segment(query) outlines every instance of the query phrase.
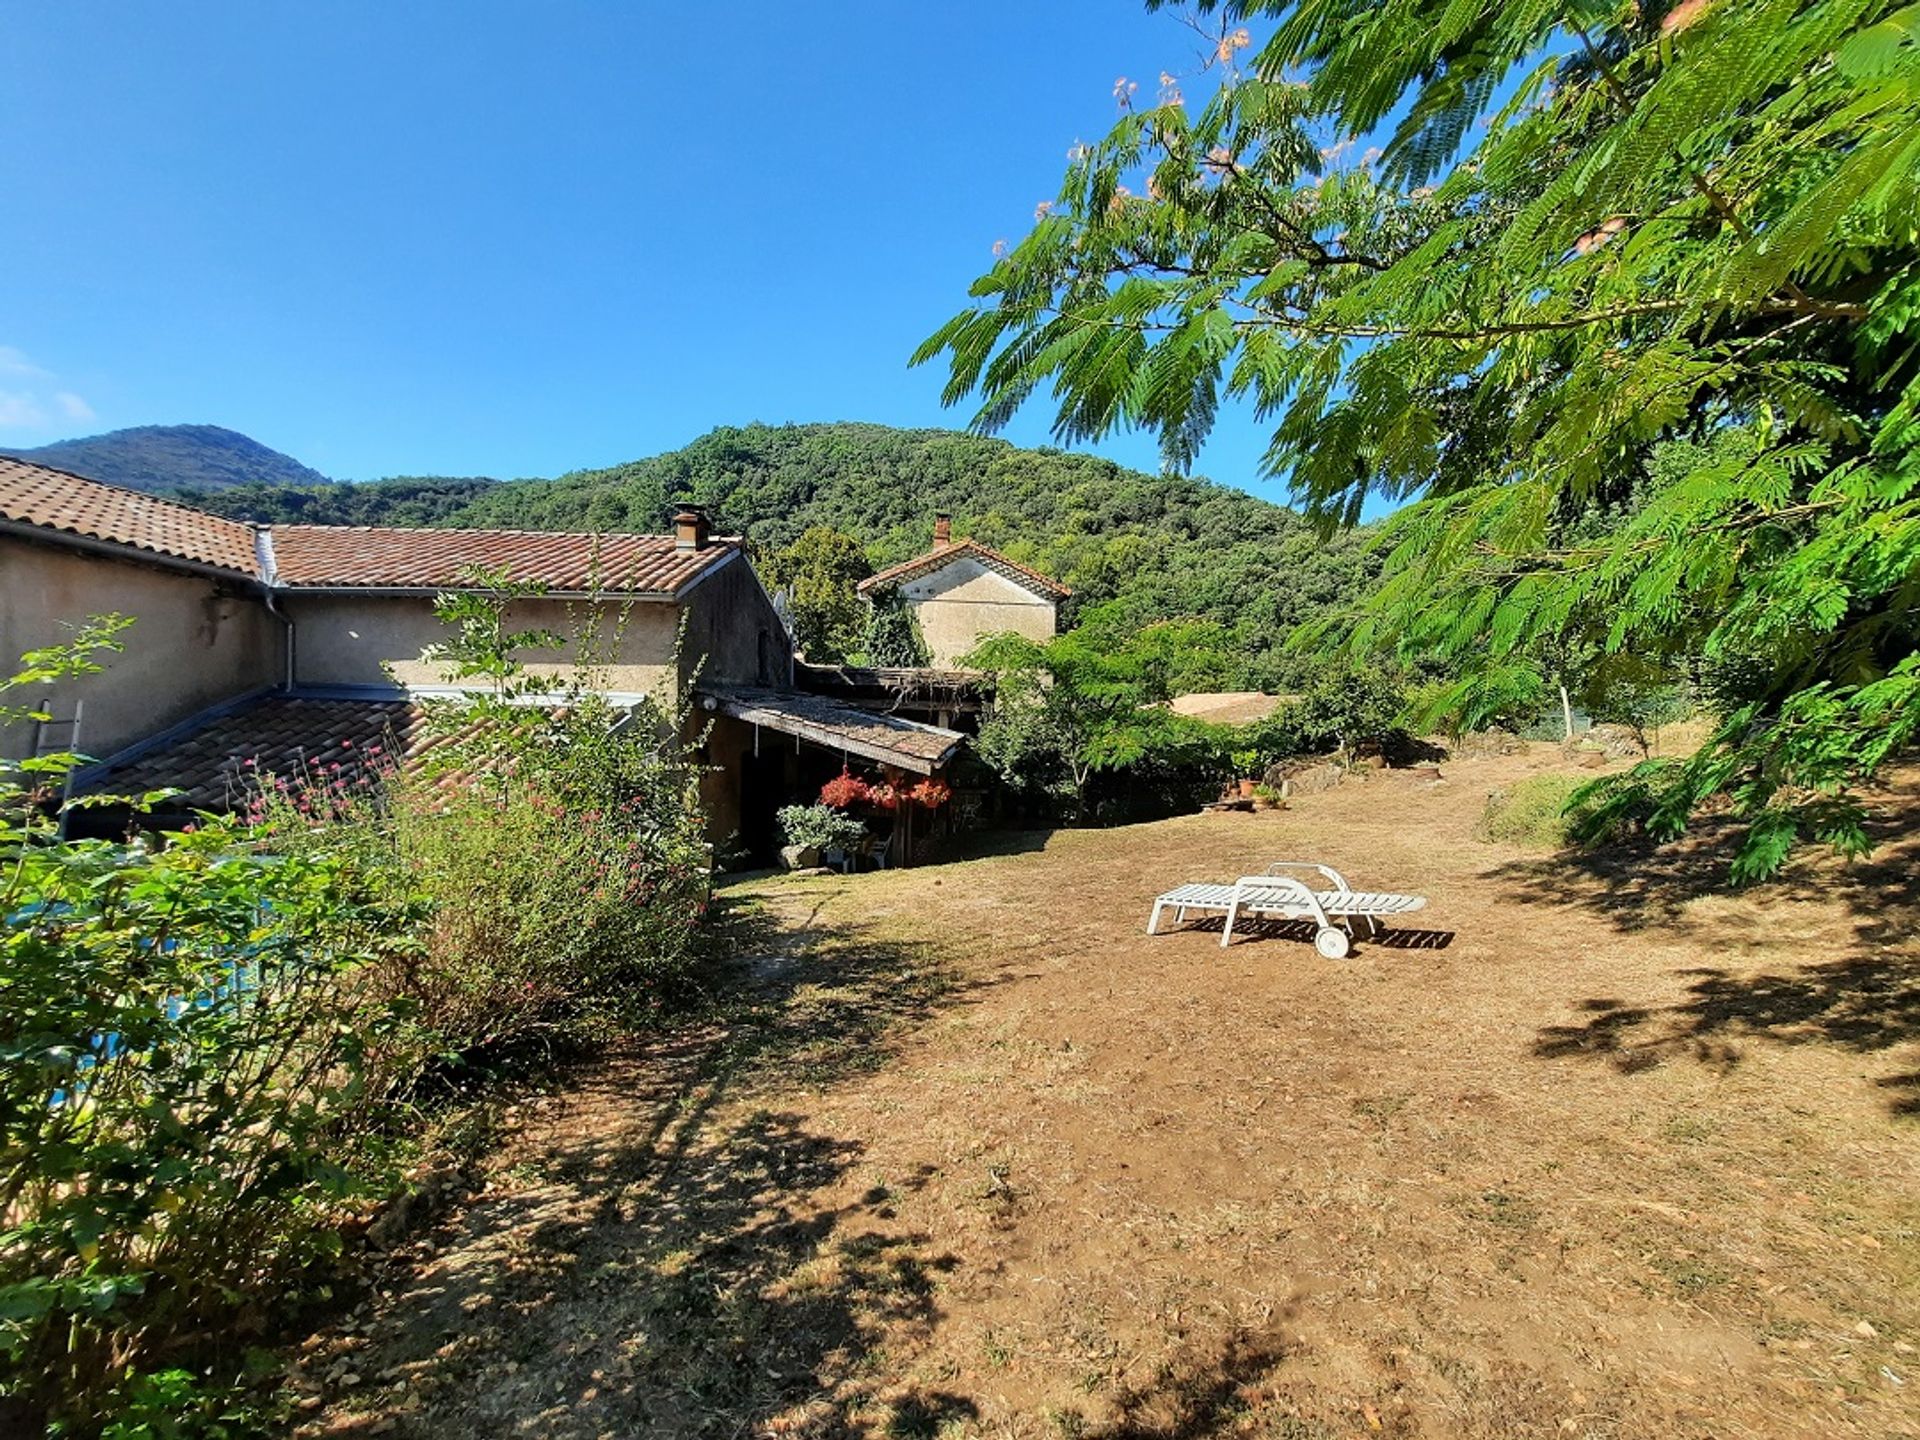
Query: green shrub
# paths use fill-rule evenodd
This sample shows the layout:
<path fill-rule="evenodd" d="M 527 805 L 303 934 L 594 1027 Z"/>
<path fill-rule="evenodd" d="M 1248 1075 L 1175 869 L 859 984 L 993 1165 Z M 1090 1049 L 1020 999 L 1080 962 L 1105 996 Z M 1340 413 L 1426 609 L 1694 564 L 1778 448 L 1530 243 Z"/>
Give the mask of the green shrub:
<path fill-rule="evenodd" d="M 823 803 L 782 807 L 777 813 L 776 819 L 787 844 L 825 850 L 854 848 L 864 841 L 868 833 L 865 824 L 858 819 Z"/>
<path fill-rule="evenodd" d="M 435 702 L 428 711 L 428 764 L 416 769 L 384 768 L 370 787 L 350 793 L 312 776 L 267 778 L 256 833 L 284 854 L 346 851 L 362 871 L 404 880 L 424 919 L 404 974 L 396 977 L 442 1054 L 469 1059 L 573 1028 L 590 1028 L 614 1009 L 652 1003 L 691 962 L 710 887 L 711 861 L 698 794 L 698 774 L 661 709 L 644 701 L 624 723 L 601 698 L 586 693 L 551 708 L 479 698 Z"/>
<path fill-rule="evenodd" d="M 1572 840 L 1568 810 L 1573 795 L 1587 783 L 1586 779 L 1557 775 L 1542 775 L 1524 779 L 1491 795 L 1475 833 L 1482 840 L 1514 844 L 1527 848 L 1554 849 L 1565 847 Z"/>
<path fill-rule="evenodd" d="M 913 609 L 900 598 L 897 590 L 891 590 L 873 598 L 867 621 L 865 656 L 868 664 L 880 667 L 922 667 L 931 664 L 931 653 Z"/>
<path fill-rule="evenodd" d="M 428 766 L 387 770 L 379 789 L 350 789 L 331 764 L 266 782 L 258 804 L 242 819 L 209 818 L 161 841 L 64 841 L 57 832 L 58 792 L 76 757 L 43 757 L 0 779 L 0 1377 L 0 1395 L 67 1435 L 240 1435 L 255 1407 L 242 1337 L 316 1282 L 313 1267 L 341 1249 L 341 1222 L 395 1191 L 419 1150 L 425 1084 L 452 1063 L 592 1023 L 614 1006 L 652 1000 L 691 957 L 709 879 L 696 779 L 672 717 L 646 704 L 622 717 L 589 693 L 546 704 L 506 654 L 512 638 L 467 605 L 466 626 L 499 652 L 486 663 L 491 692 L 435 710 Z M 3 692 L 87 674 L 93 649 L 115 646 L 120 622 L 99 622 L 70 645 L 35 653 L 0 691 L 0 727 L 33 718 Z"/>
<path fill-rule="evenodd" d="M 164 845 L 59 840 L 51 805 L 74 756 L 23 762 L 17 777 L 0 777 L 0 1145 L 0 1394 L 82 1434 L 105 1419 L 108 1397 L 169 1393 L 160 1376 L 135 1384 L 144 1357 L 224 1326 L 241 1305 L 268 1303 L 301 1267 L 338 1249 L 333 1221 L 394 1183 L 398 1155 L 377 1102 L 391 1098 L 421 1052 L 406 992 L 383 978 L 405 967 L 418 914 L 407 894 L 328 845 L 287 857 L 259 853 L 243 826 L 213 821 Z M 112 625 L 91 627 L 74 645 L 37 652 L 0 690 L 88 672 L 91 650 L 116 644 Z M 32 714 L 0 702 L 0 725 Z"/>
<path fill-rule="evenodd" d="M 1292 753 L 1319 753 L 1349 749 L 1361 743 L 1383 741 L 1394 729 L 1407 707 L 1408 693 L 1396 678 L 1378 669 L 1366 667 L 1330 672 L 1295 702 L 1280 708 L 1266 725 L 1292 742 Z"/>

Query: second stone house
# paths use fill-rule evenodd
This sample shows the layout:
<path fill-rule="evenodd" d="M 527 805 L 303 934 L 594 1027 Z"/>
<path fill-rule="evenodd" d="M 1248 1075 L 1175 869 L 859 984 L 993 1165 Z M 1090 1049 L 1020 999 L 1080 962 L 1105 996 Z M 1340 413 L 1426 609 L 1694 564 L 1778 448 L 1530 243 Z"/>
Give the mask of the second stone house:
<path fill-rule="evenodd" d="M 953 540 L 949 516 L 936 516 L 932 548 L 918 557 L 880 572 L 859 583 L 858 592 L 876 603 L 894 595 L 910 609 L 926 642 L 932 667 L 951 669 L 986 636 L 1009 632 L 1044 642 L 1058 633 L 1059 606 L 1072 594 L 1067 587 L 972 539 Z"/>

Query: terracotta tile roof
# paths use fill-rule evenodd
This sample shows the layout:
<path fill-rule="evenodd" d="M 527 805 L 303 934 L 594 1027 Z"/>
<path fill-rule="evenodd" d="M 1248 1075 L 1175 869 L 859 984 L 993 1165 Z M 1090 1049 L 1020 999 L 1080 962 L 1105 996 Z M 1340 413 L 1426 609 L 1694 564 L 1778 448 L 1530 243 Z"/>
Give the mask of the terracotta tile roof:
<path fill-rule="evenodd" d="M 417 754 L 423 739 L 422 707 L 406 699 L 325 699 L 275 693 L 210 716 L 190 732 L 139 753 L 124 763 L 87 772 L 85 790 L 132 795 L 169 786 L 187 792 L 168 805 L 184 809 L 230 810 L 246 804 L 262 774 L 298 781 L 310 776 L 327 783 L 339 778 L 350 786 L 366 782 L 370 771 Z"/>
<path fill-rule="evenodd" d="M 719 539 L 698 550 L 681 550 L 672 536 L 489 530 L 446 530 L 291 525 L 262 527 L 220 517 L 172 501 L 0 456 L 0 519 L 140 550 L 162 558 L 214 567 L 280 587 L 350 587 L 433 590 L 458 586 L 466 570 L 478 566 L 507 571 L 511 578 L 564 592 L 598 588 L 617 593 L 672 595 L 739 550 L 738 540 Z"/>
<path fill-rule="evenodd" d="M 336 786 L 349 795 L 373 786 L 397 765 L 410 775 L 422 774 L 446 745 L 473 739 L 496 721 L 470 718 L 457 727 L 429 725 L 430 707 L 452 701 L 273 692 L 209 712 L 172 733 L 129 752 L 126 758 L 89 767 L 78 776 L 82 792 L 133 795 L 164 788 L 183 791 L 157 808 L 173 814 L 193 810 L 234 811 L 245 808 L 265 784 L 283 782 L 295 790 Z M 442 765 L 433 774 L 434 784 L 463 784 L 473 778 L 473 770 Z"/>
<path fill-rule="evenodd" d="M 860 582 L 856 588 L 862 595 L 884 588 L 892 588 L 936 571 L 957 559 L 969 558 L 1046 598 L 1060 600 L 1071 595 L 1070 589 L 1049 577 L 1016 562 L 977 541 L 967 539 L 939 546 L 920 556 L 882 571 Z"/>
<path fill-rule="evenodd" d="M 463 572 L 476 565 L 505 570 L 513 580 L 541 584 L 555 591 L 583 591 L 594 587 L 624 593 L 673 594 L 737 550 L 738 541 L 718 540 L 699 550 L 680 550 L 671 536 L 462 529 L 421 529 L 279 525 L 268 527 L 276 584 L 290 587 L 446 588 L 460 584 Z"/>
<path fill-rule="evenodd" d="M 711 686 L 702 689 L 721 713 L 829 748 L 927 775 L 943 766 L 966 738 L 963 734 L 895 715 L 864 710 L 818 694 L 760 688 Z"/>
<path fill-rule="evenodd" d="M 148 494 L 104 484 L 28 462 L 0 456 L 0 518 L 260 578 L 253 527 Z"/>

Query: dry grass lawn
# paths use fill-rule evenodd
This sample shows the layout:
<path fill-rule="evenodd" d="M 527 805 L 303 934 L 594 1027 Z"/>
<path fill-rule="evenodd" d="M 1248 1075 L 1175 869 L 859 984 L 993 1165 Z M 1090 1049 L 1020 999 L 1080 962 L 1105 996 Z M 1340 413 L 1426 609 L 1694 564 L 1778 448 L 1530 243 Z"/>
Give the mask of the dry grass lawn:
<path fill-rule="evenodd" d="M 1472 838 L 1488 790 L 1563 763 L 1540 746 L 1526 756 L 1449 764 L 1439 785 L 1378 776 L 1261 816 L 1204 816 L 1104 832 L 1061 832 L 962 863 L 871 877 L 751 880 L 728 896 L 740 954 L 703 1024 L 626 1052 L 523 1113 L 483 1195 L 413 1256 L 351 1325 L 308 1346 L 304 1427 L 311 1435 L 594 1436 L 1920 1436 L 1920 1004 L 1910 787 L 1886 798 L 1888 842 L 1870 873 L 1819 860 L 1760 894 L 1715 892 L 1724 857 L 1707 847 L 1593 863 L 1527 853 Z M 1150 896 L 1167 885 L 1303 855 L 1331 860 L 1364 885 L 1426 892 L 1422 924 L 1329 963 L 1292 935 L 1142 934 Z"/>

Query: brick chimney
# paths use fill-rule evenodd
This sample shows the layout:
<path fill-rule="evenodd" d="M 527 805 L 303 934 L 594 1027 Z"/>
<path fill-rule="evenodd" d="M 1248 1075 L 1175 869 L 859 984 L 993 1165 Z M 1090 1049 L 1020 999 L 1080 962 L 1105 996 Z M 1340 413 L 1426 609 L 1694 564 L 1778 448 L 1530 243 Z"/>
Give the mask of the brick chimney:
<path fill-rule="evenodd" d="M 934 515 L 933 543 L 936 548 L 948 545 L 952 540 L 950 514 L 941 510 Z"/>
<path fill-rule="evenodd" d="M 708 517 L 701 507 L 685 503 L 677 509 L 674 518 L 674 534 L 676 551 L 696 551 L 705 549 L 710 542 L 710 530 Z"/>

